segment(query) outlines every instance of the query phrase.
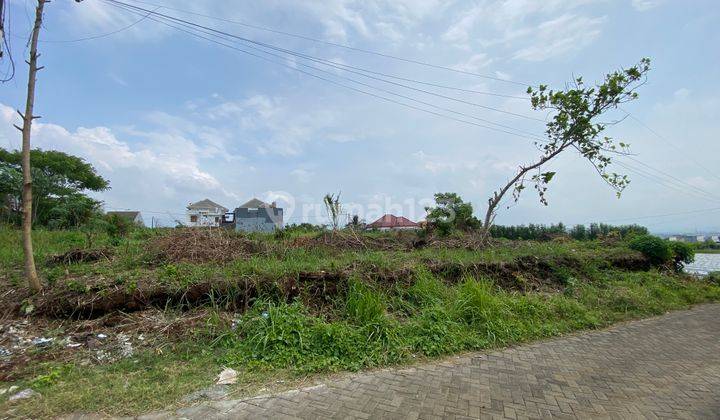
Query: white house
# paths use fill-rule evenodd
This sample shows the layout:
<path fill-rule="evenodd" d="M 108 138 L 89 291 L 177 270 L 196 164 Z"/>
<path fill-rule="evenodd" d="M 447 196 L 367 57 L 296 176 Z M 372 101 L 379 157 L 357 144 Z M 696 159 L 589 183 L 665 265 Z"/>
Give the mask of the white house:
<path fill-rule="evenodd" d="M 194 203 L 190 203 L 187 207 L 187 226 L 192 227 L 219 227 L 223 216 L 228 210 L 228 209 L 208 199 L 205 199 Z"/>
<path fill-rule="evenodd" d="M 125 219 L 131 222 L 140 226 L 144 226 L 144 222 L 140 212 L 138 211 L 109 211 L 105 214 L 110 215 L 114 215 L 121 218 Z"/>

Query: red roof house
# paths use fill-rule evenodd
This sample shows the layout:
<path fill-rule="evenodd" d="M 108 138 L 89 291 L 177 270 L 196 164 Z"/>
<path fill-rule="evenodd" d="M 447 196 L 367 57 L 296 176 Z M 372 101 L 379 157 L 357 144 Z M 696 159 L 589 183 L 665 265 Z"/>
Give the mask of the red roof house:
<path fill-rule="evenodd" d="M 421 226 L 419 224 L 401 216 L 400 217 L 388 214 L 387 214 L 373 222 L 368 225 L 368 228 L 372 229 L 387 230 L 395 230 L 416 229 L 420 229 Z"/>

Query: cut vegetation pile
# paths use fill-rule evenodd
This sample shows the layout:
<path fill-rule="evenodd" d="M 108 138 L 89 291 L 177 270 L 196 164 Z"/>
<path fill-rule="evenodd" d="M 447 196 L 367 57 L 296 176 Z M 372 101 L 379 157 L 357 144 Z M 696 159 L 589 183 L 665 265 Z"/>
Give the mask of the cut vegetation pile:
<path fill-rule="evenodd" d="M 255 241 L 228 229 L 202 229 L 187 228 L 174 230 L 169 234 L 158 237 L 151 241 L 149 248 L 159 261 L 170 263 L 186 262 L 191 263 L 226 262 L 264 252 L 266 248 L 262 242 Z"/>
<path fill-rule="evenodd" d="M 23 284 L 19 231 L 0 229 L 0 265 L 10 268 L 0 273 L 0 366 L 4 374 L 0 381 L 34 389 L 43 394 L 42 401 L 6 402 L 0 395 L 0 412 L 11 408 L 18 417 L 49 417 L 80 410 L 126 415 L 163 408 L 208 385 L 224 366 L 239 371 L 241 389 L 260 389 L 316 372 L 361 369 L 548 337 L 586 328 L 597 328 L 622 320 L 662 313 L 697 303 L 720 300 L 720 284 L 674 272 L 673 266 L 657 266 L 623 240 L 572 241 L 565 238 L 543 242 L 498 240 L 486 245 L 473 235 L 436 237 L 409 232 L 392 233 L 326 232 L 245 235 L 230 231 L 193 229 L 138 230 L 123 238 L 94 237 L 95 250 L 84 249 L 87 238 L 82 232 L 35 232 L 36 250 L 42 276 L 49 284 L 41 294 L 31 295 Z M 79 383 L 88 388 L 87 395 L 77 393 Z"/>

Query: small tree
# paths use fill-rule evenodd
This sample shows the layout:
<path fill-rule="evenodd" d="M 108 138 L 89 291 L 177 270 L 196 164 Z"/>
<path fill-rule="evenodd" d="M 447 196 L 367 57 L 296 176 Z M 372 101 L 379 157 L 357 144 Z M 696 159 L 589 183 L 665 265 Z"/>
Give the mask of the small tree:
<path fill-rule="evenodd" d="M 102 191 L 109 188 L 108 181 L 98 174 L 93 166 L 79 157 L 53 150 L 32 149 L 30 153 L 30 162 L 32 169 L 33 193 L 32 217 L 33 225 L 41 225 L 55 227 L 76 227 L 87 221 L 91 210 L 96 210 L 100 203 L 85 195 L 85 191 Z M 5 212 L 9 214 L 20 211 L 14 204 L 22 201 L 22 157 L 20 151 L 10 151 L 0 147 L 0 194 L 6 198 Z"/>
<path fill-rule="evenodd" d="M 428 225 L 436 229 L 442 234 L 448 234 L 454 230 L 461 230 L 465 231 L 480 227 L 480 223 L 473 215 L 473 208 L 471 203 L 466 203 L 457 193 L 436 193 L 435 196 L 436 207 L 426 207 Z"/>
<path fill-rule="evenodd" d="M 25 113 L 18 112 L 23 121 L 22 127 L 15 126 L 22 134 L 22 155 L 21 164 L 23 177 L 22 200 L 22 232 L 25 273 L 29 288 L 37 293 L 41 290 L 42 286 L 36 270 L 33 252 L 32 235 L 32 212 L 33 198 L 30 153 L 31 128 L 33 120 L 40 117 L 33 114 L 34 108 L 36 77 L 37 71 L 43 68 L 37 65 L 38 54 L 37 49 L 40 30 L 42 26 L 43 12 L 46 0 L 38 0 L 37 3 L 35 20 L 30 40 L 30 56 L 27 62 L 29 66 L 28 85 L 27 91 Z"/>
<path fill-rule="evenodd" d="M 546 124 L 546 140 L 535 144 L 542 154 L 535 162 L 520 166 L 518 172 L 503 186 L 489 198 L 484 223 L 485 235 L 487 236 L 495 218 L 498 206 L 508 192 L 512 191 L 513 198 L 516 202 L 528 183 L 534 186 L 542 204 L 547 205 L 545 194 L 549 183 L 555 177 L 555 172 L 541 170 L 545 165 L 560 154 L 568 150 L 575 150 L 584 158 L 588 160 L 605 182 L 616 191 L 618 198 L 629 182 L 627 176 L 609 172 L 608 167 L 612 161 L 611 154 L 628 154 L 628 145 L 600 135 L 607 127 L 607 123 L 597 122 L 598 117 L 621 104 L 637 98 L 636 88 L 644 83 L 644 77 L 650 68 L 650 59 L 644 58 L 636 65 L 628 69 L 622 69 L 608 74 L 602 84 L 592 87 L 587 87 L 581 78 L 575 79 L 571 87 L 565 90 L 552 90 L 541 84 L 537 89 L 529 87 L 527 91 L 530 96 L 533 109 L 555 111 L 552 120 Z"/>
<path fill-rule="evenodd" d="M 342 208 L 340 201 L 340 193 L 334 195 L 329 193 L 324 196 L 323 202 L 325 206 L 327 214 L 330 219 L 333 231 L 337 231 L 339 224 L 339 219 L 341 214 Z"/>

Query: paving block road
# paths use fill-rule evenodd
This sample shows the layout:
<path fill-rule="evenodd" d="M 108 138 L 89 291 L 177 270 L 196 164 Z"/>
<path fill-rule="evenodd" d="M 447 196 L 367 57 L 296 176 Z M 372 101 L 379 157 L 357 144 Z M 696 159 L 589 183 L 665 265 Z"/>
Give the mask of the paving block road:
<path fill-rule="evenodd" d="M 240 418 L 297 419 L 336 418 L 458 419 L 597 418 L 628 419 L 720 419 L 720 304 L 708 304 L 650 319 L 626 323 L 610 328 L 487 353 L 477 353 L 412 367 L 369 372 L 337 379 L 309 388 L 250 399 L 207 403 L 171 412 L 156 413 L 143 418 L 234 419 Z"/>

